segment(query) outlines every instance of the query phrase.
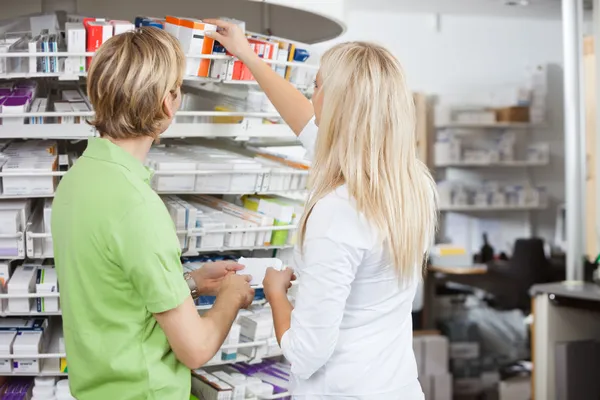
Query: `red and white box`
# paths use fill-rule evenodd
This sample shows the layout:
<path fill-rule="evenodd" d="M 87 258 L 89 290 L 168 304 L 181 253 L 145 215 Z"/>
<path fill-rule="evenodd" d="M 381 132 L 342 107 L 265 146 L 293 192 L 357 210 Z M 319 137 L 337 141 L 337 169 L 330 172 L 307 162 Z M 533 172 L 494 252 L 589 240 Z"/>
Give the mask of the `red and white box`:
<path fill-rule="evenodd" d="M 100 19 L 96 20 L 96 19 L 84 19 L 84 25 L 86 29 L 86 34 L 87 38 L 86 43 L 86 52 L 95 52 L 99 49 L 101 45 L 113 36 L 113 25 L 104 20 Z M 89 68 L 91 61 L 91 57 L 87 57 L 87 68 Z"/>

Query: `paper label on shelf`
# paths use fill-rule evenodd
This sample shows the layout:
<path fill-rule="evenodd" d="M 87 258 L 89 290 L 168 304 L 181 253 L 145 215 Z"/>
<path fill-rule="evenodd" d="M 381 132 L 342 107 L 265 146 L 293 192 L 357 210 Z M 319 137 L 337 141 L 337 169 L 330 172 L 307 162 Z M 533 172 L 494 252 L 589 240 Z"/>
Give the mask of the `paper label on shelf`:
<path fill-rule="evenodd" d="M 39 373 L 39 359 L 32 359 L 24 360 L 14 359 L 13 364 L 14 372 L 19 373 Z"/>
<path fill-rule="evenodd" d="M 10 359 L 0 359 L 0 373 L 8 373 L 12 372 L 12 364 Z"/>

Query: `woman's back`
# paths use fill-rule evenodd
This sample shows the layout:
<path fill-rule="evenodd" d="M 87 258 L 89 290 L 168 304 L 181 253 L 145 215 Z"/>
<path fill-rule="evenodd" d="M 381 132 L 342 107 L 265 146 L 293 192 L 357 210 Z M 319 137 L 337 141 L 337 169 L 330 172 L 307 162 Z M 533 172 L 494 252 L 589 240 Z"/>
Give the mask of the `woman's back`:
<path fill-rule="evenodd" d="M 298 293 L 296 306 L 292 315 L 293 351 L 294 394 L 299 398 L 314 399 L 330 395 L 341 399 L 350 392 L 355 399 L 421 399 L 423 395 L 417 380 L 417 369 L 412 347 L 412 303 L 418 283 L 417 279 L 401 284 L 384 244 L 378 239 L 376 231 L 356 209 L 345 185 L 317 201 L 307 224 L 303 252 L 297 251 L 295 265 L 302 293 Z M 328 267 L 318 268 L 325 263 Z"/>

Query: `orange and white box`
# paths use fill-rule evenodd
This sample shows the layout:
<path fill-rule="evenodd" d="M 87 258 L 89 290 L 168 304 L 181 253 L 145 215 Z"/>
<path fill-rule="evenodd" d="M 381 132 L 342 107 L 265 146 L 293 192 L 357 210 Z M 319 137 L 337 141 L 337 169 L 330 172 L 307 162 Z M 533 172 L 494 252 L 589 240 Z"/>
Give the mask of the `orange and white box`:
<path fill-rule="evenodd" d="M 216 31 L 218 26 L 205 23 L 200 20 L 188 19 L 183 19 L 179 28 L 178 37 L 185 55 L 211 55 L 213 51 L 214 39 L 205 36 L 205 31 Z M 186 76 L 209 77 L 211 59 L 187 58 L 186 63 Z"/>
<path fill-rule="evenodd" d="M 174 37 L 179 38 L 179 33 L 181 25 L 182 19 L 183 18 L 172 16 L 166 16 L 165 21 L 164 30 L 173 35 Z"/>

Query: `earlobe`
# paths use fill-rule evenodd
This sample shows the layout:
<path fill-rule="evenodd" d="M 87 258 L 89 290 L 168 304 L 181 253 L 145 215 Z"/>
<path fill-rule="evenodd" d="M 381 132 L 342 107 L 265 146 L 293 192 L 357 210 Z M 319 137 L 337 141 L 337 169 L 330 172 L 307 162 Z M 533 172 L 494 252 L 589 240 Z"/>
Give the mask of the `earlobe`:
<path fill-rule="evenodd" d="M 169 119 L 173 118 L 174 114 L 173 103 L 172 99 L 170 97 L 172 96 L 167 96 L 163 101 L 163 110 Z"/>

